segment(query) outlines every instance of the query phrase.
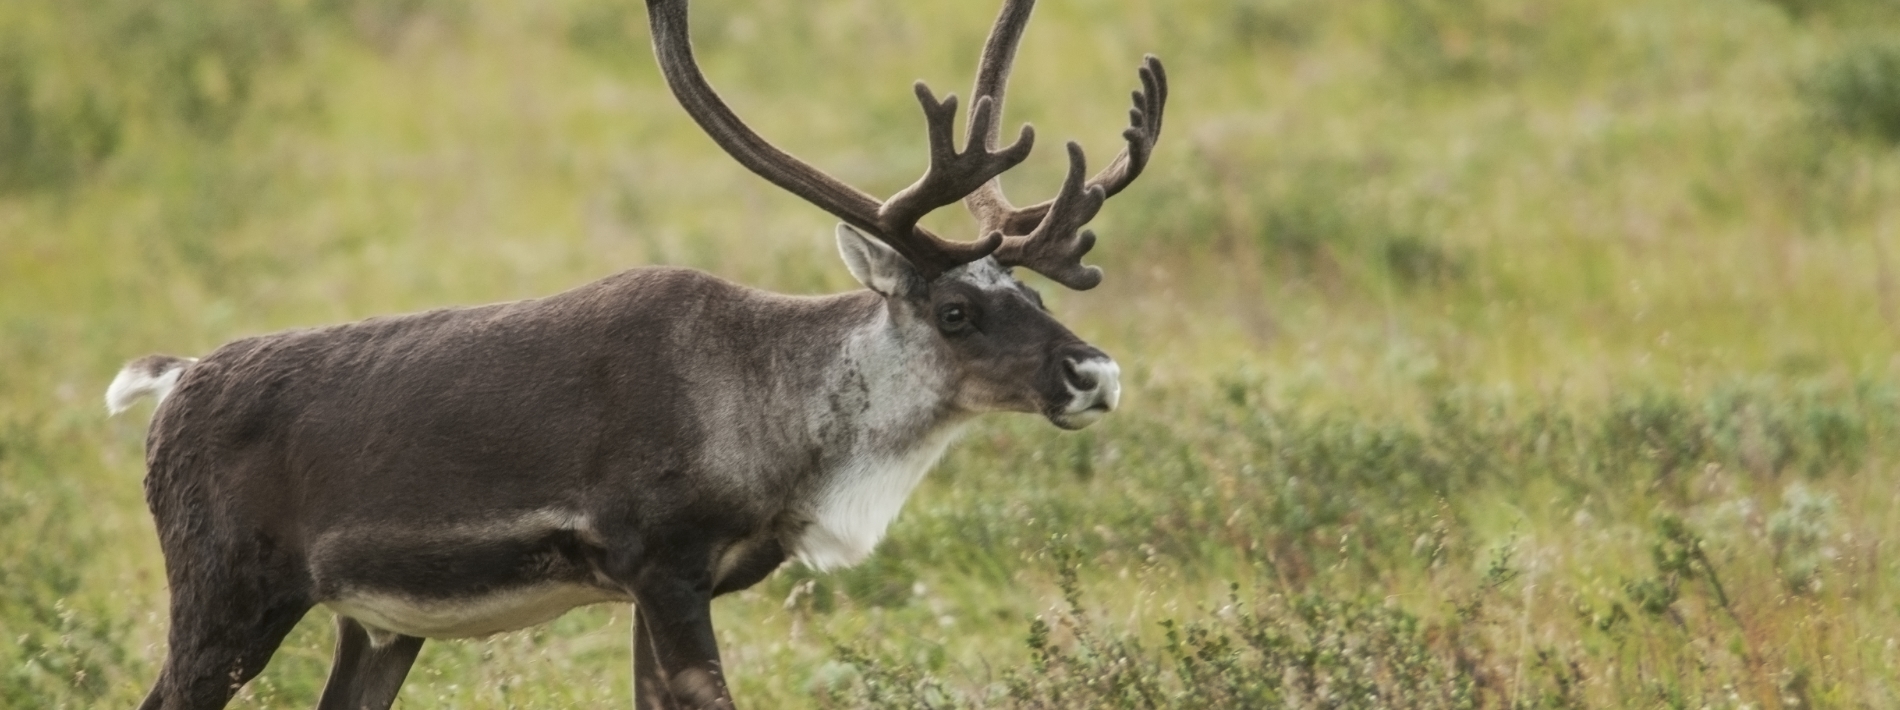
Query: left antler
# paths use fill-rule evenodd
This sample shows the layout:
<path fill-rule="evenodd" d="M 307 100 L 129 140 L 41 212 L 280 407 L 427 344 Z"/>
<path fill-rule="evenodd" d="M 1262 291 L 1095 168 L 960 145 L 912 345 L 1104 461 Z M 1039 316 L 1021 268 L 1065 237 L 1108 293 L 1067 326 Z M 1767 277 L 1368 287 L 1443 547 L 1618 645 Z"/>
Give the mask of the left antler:
<path fill-rule="evenodd" d="M 969 242 L 944 240 L 917 224 L 919 219 L 932 210 L 958 202 L 975 189 L 1027 158 L 1033 144 L 1033 130 L 1025 126 L 1018 141 L 1007 148 L 996 149 L 994 119 L 1000 114 L 994 100 L 979 98 L 972 101 L 970 123 L 989 139 L 980 142 L 974 134 L 961 152 L 954 145 L 955 96 L 939 100 L 920 81 L 914 88 L 925 115 L 931 162 L 923 178 L 883 202 L 775 147 L 747 126 L 724 102 L 702 74 L 692 53 L 686 0 L 647 0 L 656 56 L 664 77 L 683 108 L 719 146 L 746 168 L 890 245 L 930 280 L 951 269 L 988 256 L 1004 241 L 1000 234 Z"/>

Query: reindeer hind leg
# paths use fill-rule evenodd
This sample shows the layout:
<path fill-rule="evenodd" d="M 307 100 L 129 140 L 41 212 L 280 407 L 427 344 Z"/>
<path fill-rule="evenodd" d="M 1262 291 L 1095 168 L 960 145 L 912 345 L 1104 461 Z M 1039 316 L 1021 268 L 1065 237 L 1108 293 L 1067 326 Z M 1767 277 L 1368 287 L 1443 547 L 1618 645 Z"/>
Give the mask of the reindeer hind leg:
<path fill-rule="evenodd" d="M 303 594 L 259 594 L 260 589 L 228 586 L 179 585 L 174 579 L 168 654 L 156 685 L 141 706 L 142 710 L 214 710 L 224 707 L 240 688 L 264 668 L 283 640 L 312 605 Z"/>
<path fill-rule="evenodd" d="M 355 619 L 339 614 L 337 618 L 337 640 L 332 669 L 318 705 L 318 710 L 385 710 L 392 705 L 425 639 L 388 632 L 373 632 Z"/>

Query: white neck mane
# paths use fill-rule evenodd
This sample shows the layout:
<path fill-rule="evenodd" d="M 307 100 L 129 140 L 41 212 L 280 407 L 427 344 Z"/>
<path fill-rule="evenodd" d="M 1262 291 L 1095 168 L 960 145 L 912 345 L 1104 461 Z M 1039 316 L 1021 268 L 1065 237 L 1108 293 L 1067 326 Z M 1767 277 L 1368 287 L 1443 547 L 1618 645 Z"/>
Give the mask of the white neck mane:
<path fill-rule="evenodd" d="M 826 483 L 812 496 L 807 513 L 812 521 L 793 546 L 792 554 L 811 567 L 823 571 L 856 565 L 871 553 L 916 486 L 959 433 L 968 417 L 947 412 L 950 382 L 923 343 L 904 342 L 902 331 L 892 327 L 887 312 L 846 338 L 835 377 L 845 386 L 832 390 L 852 393 L 842 403 L 836 400 L 814 404 L 820 426 L 849 428 L 846 450 L 822 475 Z"/>

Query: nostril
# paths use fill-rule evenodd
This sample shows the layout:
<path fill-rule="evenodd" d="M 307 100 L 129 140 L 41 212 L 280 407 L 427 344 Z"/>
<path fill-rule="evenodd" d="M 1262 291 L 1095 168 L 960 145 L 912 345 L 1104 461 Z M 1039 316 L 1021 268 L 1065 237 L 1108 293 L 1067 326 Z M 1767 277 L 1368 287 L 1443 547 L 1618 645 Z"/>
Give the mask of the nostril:
<path fill-rule="evenodd" d="M 1063 370 L 1066 381 L 1072 386 L 1081 391 L 1092 391 L 1098 384 L 1094 377 L 1084 374 L 1078 369 L 1075 360 L 1064 359 Z"/>

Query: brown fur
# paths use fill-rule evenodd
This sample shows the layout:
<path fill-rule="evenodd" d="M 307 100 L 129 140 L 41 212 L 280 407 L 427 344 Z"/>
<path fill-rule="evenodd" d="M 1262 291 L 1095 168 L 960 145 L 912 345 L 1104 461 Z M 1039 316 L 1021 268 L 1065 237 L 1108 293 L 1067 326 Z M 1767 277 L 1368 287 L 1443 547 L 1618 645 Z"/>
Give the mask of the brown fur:
<path fill-rule="evenodd" d="M 478 635 L 532 624 L 584 603 L 635 602 L 635 690 L 641 708 L 731 708 L 710 620 L 711 598 L 758 583 L 791 556 L 849 562 L 868 553 L 909 491 L 963 420 L 991 410 L 1040 413 L 1059 426 L 1078 429 L 1114 407 L 1119 388 L 1113 362 L 1058 323 L 1005 267 L 1018 262 L 1080 289 L 1093 286 L 1101 272 L 1078 262 L 1094 241 L 1080 226 L 1142 167 L 1160 124 L 1159 64 L 1144 69 L 1127 151 L 1085 186 L 1079 148 L 1071 147 L 1071 175 L 1057 200 L 1016 211 L 988 188 L 978 217 L 1005 227 L 977 243 L 943 242 L 914 224 L 920 215 L 973 193 L 1028 154 L 1029 137 L 999 152 L 992 149 L 1006 71 L 1032 1 L 1009 0 L 986 53 L 966 151 L 948 145 L 955 104 L 918 87 L 931 128 L 932 171 L 883 204 L 764 144 L 728 111 L 691 63 L 684 0 L 647 0 L 661 65 L 686 110 L 744 165 L 871 233 L 840 231 L 846 263 L 871 290 L 808 299 L 764 293 L 690 270 L 632 270 L 548 298 L 381 318 L 237 340 L 198 360 L 152 355 L 129 364 L 106 397 L 115 410 L 143 393 L 163 397 L 147 438 L 147 487 L 172 593 L 169 657 L 143 708 L 218 708 L 263 667 L 294 624 L 319 603 L 339 611 L 336 657 L 320 708 L 388 708 L 425 637 Z"/>

